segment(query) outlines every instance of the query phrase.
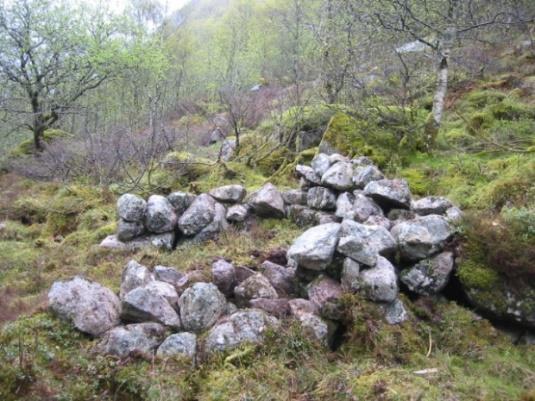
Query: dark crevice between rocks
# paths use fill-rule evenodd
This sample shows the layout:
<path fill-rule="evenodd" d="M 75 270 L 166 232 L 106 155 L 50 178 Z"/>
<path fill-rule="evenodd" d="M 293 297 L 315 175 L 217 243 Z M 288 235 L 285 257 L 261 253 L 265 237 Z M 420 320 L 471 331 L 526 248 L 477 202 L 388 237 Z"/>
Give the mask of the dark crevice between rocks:
<path fill-rule="evenodd" d="M 333 334 L 330 342 L 329 347 L 331 351 L 336 351 L 343 345 L 346 340 L 348 329 L 347 325 L 343 324 L 345 323 L 340 322 L 336 328 Z"/>

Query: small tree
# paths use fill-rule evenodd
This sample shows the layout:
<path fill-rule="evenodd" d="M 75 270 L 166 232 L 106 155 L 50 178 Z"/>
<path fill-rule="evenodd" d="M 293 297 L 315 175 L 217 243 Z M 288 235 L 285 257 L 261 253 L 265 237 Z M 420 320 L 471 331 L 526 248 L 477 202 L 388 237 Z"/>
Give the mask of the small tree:
<path fill-rule="evenodd" d="M 63 114 L 67 113 L 85 93 L 98 87 L 112 75 L 112 60 L 117 60 L 121 52 L 120 37 L 113 22 L 96 13 L 89 13 L 85 10 L 68 7 L 64 3 L 50 0 L 19 0 L 8 3 L 0 2 L 0 78 L 0 84 L 11 87 L 11 102 L 5 102 L 2 107 L 10 113 L 21 116 L 23 125 L 33 132 L 35 151 L 42 150 L 44 132 L 55 124 Z"/>

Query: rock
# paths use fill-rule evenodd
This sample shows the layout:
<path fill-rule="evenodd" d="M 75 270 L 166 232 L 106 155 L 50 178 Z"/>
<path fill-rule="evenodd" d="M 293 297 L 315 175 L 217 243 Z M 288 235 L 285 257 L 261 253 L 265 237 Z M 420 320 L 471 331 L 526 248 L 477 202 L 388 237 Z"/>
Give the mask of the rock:
<path fill-rule="evenodd" d="M 134 260 L 130 260 L 127 264 L 123 270 L 121 279 L 120 292 L 120 297 L 123 298 L 127 293 L 136 288 L 144 286 L 150 282 L 154 280 L 149 270 L 144 266 L 140 264 Z"/>
<path fill-rule="evenodd" d="M 313 187 L 308 191 L 307 196 L 307 205 L 313 209 L 324 210 L 336 210 L 336 196 L 334 192 L 326 188 L 322 187 Z"/>
<path fill-rule="evenodd" d="M 246 194 L 246 189 L 241 185 L 226 185 L 212 190 L 208 193 L 219 202 L 228 203 L 239 203 L 245 198 Z"/>
<path fill-rule="evenodd" d="M 288 299 L 283 298 L 275 299 L 260 298 L 258 299 L 253 299 L 249 301 L 250 307 L 262 310 L 269 314 L 278 318 L 283 318 L 289 315 L 290 311 Z"/>
<path fill-rule="evenodd" d="M 307 182 L 316 185 L 320 185 L 321 181 L 321 176 L 317 175 L 315 171 L 311 167 L 302 165 L 297 165 L 295 170 L 298 177 L 305 179 Z"/>
<path fill-rule="evenodd" d="M 120 302 L 117 296 L 110 290 L 97 283 L 91 282 L 80 277 L 76 277 L 71 280 L 63 282 L 58 281 L 53 284 L 48 294 L 48 304 L 50 309 L 60 317 L 71 321 L 78 330 L 93 336 L 98 336 L 115 326 L 119 325 L 120 306 Z"/>
<path fill-rule="evenodd" d="M 303 191 L 307 191 L 314 185 L 310 183 L 310 182 L 305 179 L 301 177 L 299 180 L 299 188 Z"/>
<path fill-rule="evenodd" d="M 461 222 L 463 218 L 463 212 L 457 207 L 454 206 L 446 210 L 445 215 L 446 219 L 452 224 L 457 224 Z"/>
<path fill-rule="evenodd" d="M 329 156 L 323 153 L 318 153 L 313 159 L 311 163 L 311 166 L 315 172 L 319 177 L 322 177 L 329 168 L 330 168 L 331 164 L 329 157 Z"/>
<path fill-rule="evenodd" d="M 181 356 L 193 360 L 196 354 L 197 338 L 195 334 L 187 332 L 183 332 L 181 333 L 173 334 L 166 338 L 158 348 L 156 354 L 159 357 L 168 357 Z"/>
<path fill-rule="evenodd" d="M 318 306 L 309 300 L 298 298 L 296 298 L 289 301 L 290 314 L 295 317 L 298 318 L 304 314 L 310 313 L 311 314 L 318 314 L 319 310 Z"/>
<path fill-rule="evenodd" d="M 396 298 L 398 294 L 397 276 L 396 275 L 395 269 L 392 265 L 386 258 L 379 256 L 375 267 L 360 271 L 360 283 L 359 285 L 368 299 L 378 302 L 393 302 Z"/>
<path fill-rule="evenodd" d="M 236 148 L 236 140 L 234 139 L 225 139 L 220 149 L 220 156 L 222 161 L 226 162 L 231 160 L 234 155 Z"/>
<path fill-rule="evenodd" d="M 285 214 L 284 202 L 281 194 L 273 184 L 267 182 L 260 190 L 253 194 L 249 203 L 257 215 L 264 217 L 284 218 Z"/>
<path fill-rule="evenodd" d="M 344 162 L 340 161 L 331 166 L 324 174 L 321 178 L 321 184 L 339 191 L 344 191 L 352 189 L 354 185 L 352 180 L 353 172 L 353 166 L 348 162 Z"/>
<path fill-rule="evenodd" d="M 336 201 L 336 209 L 335 216 L 342 219 L 348 219 L 352 220 L 355 219 L 354 200 L 355 202 L 354 196 L 350 193 L 346 192 L 339 195 Z"/>
<path fill-rule="evenodd" d="M 290 205 L 288 208 L 288 216 L 290 220 L 300 227 L 304 227 L 311 226 L 317 224 L 317 212 L 307 207 L 299 205 Z"/>
<path fill-rule="evenodd" d="M 343 289 L 347 291 L 354 292 L 359 291 L 359 286 L 360 266 L 357 262 L 350 258 L 345 258 L 341 275 L 341 284 Z"/>
<path fill-rule="evenodd" d="M 396 242 L 388 230 L 380 226 L 368 226 L 349 220 L 344 220 L 341 225 L 340 238 L 337 249 L 340 253 L 351 258 L 360 263 L 370 266 L 374 266 L 376 262 L 378 255 L 389 256 L 395 252 L 396 246 Z"/>
<path fill-rule="evenodd" d="M 117 211 L 120 218 L 125 221 L 132 222 L 142 222 L 144 218 L 147 204 L 143 199 L 138 196 L 131 194 L 124 194 L 118 199 L 117 204 Z"/>
<path fill-rule="evenodd" d="M 175 269 L 171 267 L 161 266 L 159 265 L 154 267 L 154 275 L 156 280 L 164 282 L 176 287 L 177 283 L 184 277 L 184 274 L 179 272 Z"/>
<path fill-rule="evenodd" d="M 203 272 L 196 270 L 187 272 L 176 284 L 175 287 L 179 296 L 187 289 L 191 287 L 194 283 L 205 282 L 207 278 Z"/>
<path fill-rule="evenodd" d="M 223 351 L 232 349 L 244 343 L 262 343 L 264 334 L 268 328 L 278 326 L 277 319 L 268 315 L 264 311 L 253 309 L 248 310 L 242 310 L 233 314 L 210 330 L 205 341 L 205 351 L 209 353 L 219 351 Z"/>
<path fill-rule="evenodd" d="M 379 226 L 383 227 L 387 230 L 390 230 L 392 226 L 392 222 L 387 218 L 383 216 L 375 215 L 368 217 L 368 219 L 362 224 L 370 226 Z"/>
<path fill-rule="evenodd" d="M 452 252 L 443 252 L 432 258 L 423 260 L 412 267 L 403 271 L 400 276 L 401 281 L 412 291 L 422 295 L 431 295 L 439 293 L 447 285 L 454 266 L 454 258 Z"/>
<path fill-rule="evenodd" d="M 167 197 L 168 201 L 170 202 L 174 209 L 176 214 L 180 215 L 191 206 L 196 197 L 194 194 L 179 191 L 171 193 Z"/>
<path fill-rule="evenodd" d="M 160 249 L 164 249 L 169 251 L 173 249 L 175 244 L 176 238 L 175 232 L 168 233 L 151 235 L 145 237 L 141 237 L 130 243 L 129 245 L 135 249 L 145 248 L 146 247 L 153 246 Z"/>
<path fill-rule="evenodd" d="M 411 195 L 409 187 L 406 181 L 402 179 L 395 179 L 391 180 L 387 179 L 383 179 L 378 181 L 373 181 L 366 185 L 364 189 L 364 193 L 375 200 L 383 209 L 389 209 L 393 207 L 409 209 L 411 199 Z"/>
<path fill-rule="evenodd" d="M 227 211 L 223 205 L 219 203 L 216 203 L 214 209 L 214 217 L 211 223 L 205 227 L 196 235 L 192 241 L 194 243 L 201 243 L 212 239 L 216 239 L 219 233 L 223 231 L 227 230 L 229 225 L 226 219 L 226 215 Z"/>
<path fill-rule="evenodd" d="M 229 316 L 235 313 L 239 310 L 237 306 L 233 303 L 231 302 L 227 302 L 227 305 L 224 314 L 225 315 Z"/>
<path fill-rule="evenodd" d="M 177 216 L 172 205 L 165 197 L 158 195 L 152 195 L 147 202 L 147 208 L 145 218 L 145 225 L 148 231 L 158 234 L 175 231 L 177 222 Z"/>
<path fill-rule="evenodd" d="M 373 161 L 369 158 L 365 156 L 361 156 L 354 158 L 350 161 L 353 165 L 355 167 L 361 167 L 373 165 Z"/>
<path fill-rule="evenodd" d="M 328 323 L 327 321 L 316 315 L 311 313 L 304 313 L 297 317 L 305 334 L 314 339 L 318 341 L 324 345 L 328 345 L 331 341 L 332 335 L 334 332 L 334 325 Z"/>
<path fill-rule="evenodd" d="M 399 223 L 392 228 L 391 233 L 397 241 L 401 257 L 406 260 L 413 261 L 424 259 L 442 250 L 447 242 L 453 234 L 453 231 L 445 218 L 437 215 L 429 215 L 416 218 L 416 219 Z"/>
<path fill-rule="evenodd" d="M 299 190 L 289 190 L 282 192 L 282 196 L 285 203 L 289 205 L 306 205 L 307 203 L 307 194 L 305 191 Z"/>
<path fill-rule="evenodd" d="M 122 303 L 122 309 L 121 316 L 125 321 L 132 322 L 144 322 L 149 321 L 159 323 L 176 329 L 180 329 L 181 325 L 180 319 L 177 313 L 169 303 L 166 298 L 158 294 L 152 289 L 148 287 L 138 287 L 127 293 L 124 297 Z"/>
<path fill-rule="evenodd" d="M 246 205 L 234 205 L 229 207 L 227 211 L 226 218 L 229 222 L 237 223 L 241 223 L 243 222 L 248 218 L 249 214 L 249 207 Z"/>
<path fill-rule="evenodd" d="M 100 248 L 114 250 L 126 250 L 130 247 L 127 244 L 119 240 L 116 235 L 110 235 L 103 239 L 99 245 Z"/>
<path fill-rule="evenodd" d="M 194 332 L 199 332 L 209 328 L 215 323 L 224 312 L 226 307 L 226 300 L 224 296 L 213 283 L 197 283 L 185 290 L 179 299 L 179 308 L 183 326 L 186 330 Z"/>
<path fill-rule="evenodd" d="M 384 175 L 376 166 L 372 165 L 367 165 L 369 166 L 359 167 L 356 169 L 352 179 L 355 186 L 360 189 L 364 189 L 369 182 L 378 181 L 384 179 Z"/>
<path fill-rule="evenodd" d="M 391 209 L 388 213 L 387 218 L 392 221 L 396 224 L 399 222 L 414 219 L 416 216 L 414 212 L 410 210 L 405 209 L 401 209 L 393 208 L 395 209 Z"/>
<path fill-rule="evenodd" d="M 212 276 L 213 282 L 217 287 L 224 295 L 229 296 L 233 294 L 234 288 L 236 284 L 236 272 L 234 266 L 224 260 L 221 259 L 212 264 Z"/>
<path fill-rule="evenodd" d="M 123 241 L 129 241 L 143 234 L 145 229 L 143 222 L 129 222 L 122 219 L 119 219 L 117 232 L 117 236 L 118 240 Z"/>
<path fill-rule="evenodd" d="M 243 304 L 247 304 L 250 299 L 263 298 L 274 299 L 278 298 L 277 291 L 273 287 L 267 278 L 260 273 L 257 273 L 244 281 L 234 288 L 234 293 L 238 301 L 239 301 Z"/>
<path fill-rule="evenodd" d="M 426 215 L 433 214 L 444 215 L 449 208 L 453 207 L 452 203 L 447 199 L 443 197 L 435 196 L 429 196 L 412 202 L 411 208 L 416 214 L 424 216 Z"/>
<path fill-rule="evenodd" d="M 408 319 L 408 314 L 402 301 L 398 298 L 392 302 L 388 304 L 384 307 L 385 313 L 385 319 L 389 325 L 394 325 L 402 323 Z"/>
<path fill-rule="evenodd" d="M 287 260 L 293 260 L 298 266 L 312 270 L 323 270 L 331 264 L 338 241 L 341 225 L 337 223 L 330 223 L 317 226 L 309 229 L 296 239 L 290 248 L 287 253 Z"/>
<path fill-rule="evenodd" d="M 236 277 L 236 281 L 237 283 L 241 283 L 250 277 L 256 274 L 257 273 L 253 270 L 247 267 L 243 266 L 237 266 L 235 267 Z"/>
<path fill-rule="evenodd" d="M 321 315 L 330 319 L 337 319 L 341 317 L 341 310 L 338 302 L 342 296 L 342 289 L 340 283 L 329 277 L 321 275 L 307 286 L 307 292 L 309 300 L 315 304 L 321 312 Z"/>
<path fill-rule="evenodd" d="M 161 296 L 166 299 L 173 309 L 178 309 L 178 294 L 174 286 L 174 285 L 161 281 L 155 281 L 150 282 L 143 287 L 151 293 Z"/>
<path fill-rule="evenodd" d="M 158 346 L 165 334 L 166 330 L 164 326 L 156 323 L 143 323 L 139 324 L 131 324 L 114 328 L 108 331 L 96 347 L 102 353 L 124 358 L 134 353 L 139 353 L 151 355 Z"/>
<path fill-rule="evenodd" d="M 317 212 L 316 213 L 316 221 L 318 225 L 322 225 L 332 223 L 339 223 L 340 219 L 334 215 L 329 213 L 319 211 Z"/>
<path fill-rule="evenodd" d="M 329 157 L 329 161 L 331 164 L 331 166 L 339 162 L 350 162 L 349 158 L 338 153 L 332 153 L 327 157 Z"/>
<path fill-rule="evenodd" d="M 371 199 L 366 196 L 360 192 L 354 191 L 354 200 L 353 204 L 354 218 L 352 218 L 358 222 L 364 222 L 373 216 L 383 216 L 383 212 L 381 208 Z"/>
<path fill-rule="evenodd" d="M 260 270 L 270 283 L 279 295 L 283 295 L 286 296 L 294 294 L 296 289 L 296 284 L 295 269 L 282 266 L 266 260 L 260 267 Z"/>
<path fill-rule="evenodd" d="M 197 197 L 189 207 L 178 220 L 178 227 L 183 234 L 187 236 L 194 236 L 200 232 L 213 221 L 216 211 L 216 203 L 214 199 L 207 194 L 202 194 Z"/>

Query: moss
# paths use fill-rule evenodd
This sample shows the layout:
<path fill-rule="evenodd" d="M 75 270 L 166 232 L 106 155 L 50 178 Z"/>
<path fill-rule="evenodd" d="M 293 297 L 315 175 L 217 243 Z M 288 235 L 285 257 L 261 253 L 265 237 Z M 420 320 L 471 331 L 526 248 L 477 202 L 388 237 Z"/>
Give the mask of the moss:
<path fill-rule="evenodd" d="M 22 142 L 15 148 L 10 153 L 11 157 L 19 157 L 31 155 L 34 151 L 34 143 L 33 139 L 29 139 Z M 49 129 L 44 132 L 42 140 L 44 143 L 49 144 L 58 139 L 63 139 L 67 138 L 72 137 L 72 134 L 66 132 L 59 129 Z"/>

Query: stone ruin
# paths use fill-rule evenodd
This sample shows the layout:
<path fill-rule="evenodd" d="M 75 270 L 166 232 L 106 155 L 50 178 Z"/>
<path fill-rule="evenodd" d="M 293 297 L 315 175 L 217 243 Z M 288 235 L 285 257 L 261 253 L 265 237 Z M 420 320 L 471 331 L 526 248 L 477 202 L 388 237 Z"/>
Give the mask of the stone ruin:
<path fill-rule="evenodd" d="M 69 281 L 54 283 L 48 295 L 50 309 L 61 317 L 69 320 L 81 331 L 100 338 L 97 348 L 100 352 L 121 357 L 137 352 L 165 357 L 176 355 L 194 359 L 199 349 L 207 353 L 231 349 L 243 343 L 261 343 L 267 328 L 275 328 L 285 319 L 296 319 L 307 334 L 326 345 L 330 343 L 341 317 L 338 302 L 345 292 L 359 293 L 365 298 L 380 305 L 389 324 L 399 324 L 410 317 L 398 295 L 400 283 L 414 293 L 428 296 L 440 293 L 446 286 L 454 268 L 454 255 L 450 248 L 455 234 L 455 224 L 461 217 L 461 211 L 444 197 L 429 197 L 413 200 L 407 182 L 402 179 L 386 179 L 381 171 L 367 158 L 361 157 L 350 160 L 340 155 L 317 154 L 310 166 L 298 165 L 295 170 L 301 181 L 300 189 L 281 192 L 272 184 L 267 184 L 247 198 L 246 189 L 239 185 L 224 186 L 198 196 L 182 192 L 175 192 L 166 197 L 153 194 L 147 201 L 130 193 L 120 197 L 117 204 L 119 220 L 117 235 L 106 238 L 100 246 L 127 249 L 151 245 L 171 250 L 181 241 L 199 242 L 214 238 L 231 224 L 242 224 L 250 219 L 266 217 L 290 219 L 306 229 L 287 250 L 285 265 L 266 261 L 254 268 L 239 266 L 221 258 L 212 265 L 211 280 L 207 280 L 196 272 L 183 273 L 171 267 L 157 266 L 152 270 L 131 260 L 124 269 L 118 295 L 99 284 L 77 277 Z"/>

